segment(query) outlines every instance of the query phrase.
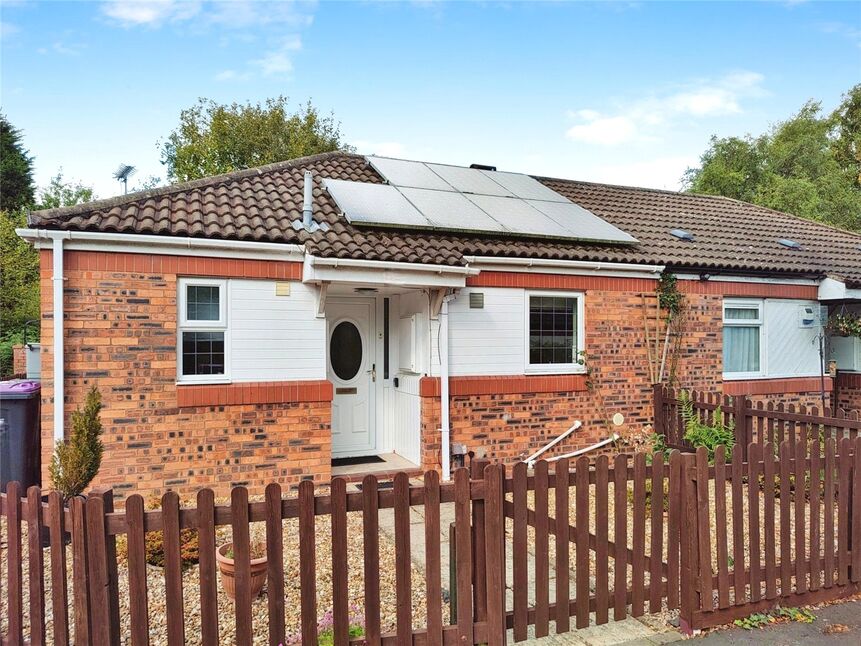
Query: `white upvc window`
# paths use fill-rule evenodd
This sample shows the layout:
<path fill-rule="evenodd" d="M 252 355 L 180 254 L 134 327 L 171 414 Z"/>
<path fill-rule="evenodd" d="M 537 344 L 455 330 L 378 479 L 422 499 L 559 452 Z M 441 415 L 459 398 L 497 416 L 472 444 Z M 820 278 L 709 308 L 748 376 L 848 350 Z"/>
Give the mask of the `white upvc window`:
<path fill-rule="evenodd" d="M 526 347 L 526 373 L 560 374 L 585 372 L 581 354 L 583 350 L 584 332 L 584 294 L 579 292 L 546 292 L 526 291 Z"/>
<path fill-rule="evenodd" d="M 763 301 L 755 299 L 728 299 L 723 302 L 723 373 L 726 378 L 741 378 L 760 377 L 765 374 L 765 359 Z"/>
<path fill-rule="evenodd" d="M 178 360 L 177 373 L 179 382 L 226 382 L 229 377 L 229 340 L 227 316 L 227 280 L 184 278 L 178 281 Z"/>

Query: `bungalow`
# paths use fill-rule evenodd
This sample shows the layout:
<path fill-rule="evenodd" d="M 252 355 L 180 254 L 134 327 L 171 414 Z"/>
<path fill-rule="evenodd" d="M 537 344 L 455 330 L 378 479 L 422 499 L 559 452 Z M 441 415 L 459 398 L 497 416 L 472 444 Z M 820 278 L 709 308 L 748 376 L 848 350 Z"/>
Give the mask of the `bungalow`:
<path fill-rule="evenodd" d="M 104 393 L 105 454 L 99 481 L 123 492 L 245 484 L 257 492 L 268 482 L 325 481 L 352 468 L 439 468 L 446 474 L 459 448 L 505 462 L 521 459 L 581 421 L 553 450 L 570 451 L 606 439 L 611 432 L 639 433 L 651 424 L 655 353 L 656 288 L 662 275 L 672 274 L 686 305 L 673 341 L 674 377 L 682 387 L 820 406 L 822 385 L 841 407 L 861 408 L 861 373 L 823 378 L 823 313 L 861 308 L 861 236 L 732 199 L 521 175 L 478 165 L 468 168 L 338 153 L 328 153 L 71 207 L 32 213 L 20 235 L 41 251 L 43 471 L 55 441 L 67 436 L 70 414 L 92 383 Z M 833 345 L 844 370 L 861 371 L 861 340 L 843 339 Z"/>

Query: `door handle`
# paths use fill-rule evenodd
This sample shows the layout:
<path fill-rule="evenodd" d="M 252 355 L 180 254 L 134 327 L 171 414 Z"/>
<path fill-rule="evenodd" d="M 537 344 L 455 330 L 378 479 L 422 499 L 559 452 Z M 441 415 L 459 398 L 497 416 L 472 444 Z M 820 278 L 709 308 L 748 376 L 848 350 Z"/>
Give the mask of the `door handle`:
<path fill-rule="evenodd" d="M 376 369 L 375 364 L 372 364 L 372 368 L 366 372 L 371 375 L 373 383 L 374 382 L 376 381 Z"/>

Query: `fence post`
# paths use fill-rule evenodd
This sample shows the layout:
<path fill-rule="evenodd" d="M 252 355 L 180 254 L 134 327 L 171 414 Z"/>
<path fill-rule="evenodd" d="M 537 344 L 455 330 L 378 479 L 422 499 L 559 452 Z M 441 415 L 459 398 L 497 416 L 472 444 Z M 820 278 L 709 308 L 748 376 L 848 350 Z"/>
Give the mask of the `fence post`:
<path fill-rule="evenodd" d="M 473 500 L 472 504 L 473 574 L 473 598 L 474 618 L 476 622 L 487 620 L 487 583 L 486 579 L 487 557 L 485 547 L 486 524 L 485 511 L 486 504 L 485 500 L 489 494 L 485 486 L 483 498 Z M 483 481 L 485 477 L 485 469 L 491 463 L 485 459 L 473 459 L 470 464 L 470 476 L 472 480 Z"/>
<path fill-rule="evenodd" d="M 485 543 L 484 547 L 486 562 L 485 566 L 486 580 L 485 589 L 490 596 L 485 601 L 488 646 L 504 646 L 506 639 L 505 593 L 505 568 L 503 496 L 504 466 L 500 465 L 486 466 L 485 488 Z"/>
<path fill-rule="evenodd" d="M 663 407 L 665 393 L 663 384 L 657 383 L 653 385 L 654 433 L 663 436 L 666 441 L 665 429 L 664 406 Z"/>
<path fill-rule="evenodd" d="M 680 629 L 684 634 L 692 634 L 695 628 L 694 615 L 699 606 L 698 598 L 699 586 L 698 537 L 697 501 L 696 458 L 694 454 L 681 454 L 681 500 L 682 510 L 680 528 Z"/>
<path fill-rule="evenodd" d="M 744 461 L 748 461 L 748 446 L 752 439 L 748 437 L 748 416 L 747 407 L 748 399 L 746 395 L 735 395 L 733 398 L 735 437 L 735 442 L 742 446 Z"/>
<path fill-rule="evenodd" d="M 100 487 L 91 491 L 89 495 L 101 498 L 102 502 L 102 509 L 104 516 L 104 531 L 107 586 L 110 644 L 120 644 L 119 593 L 118 584 L 118 571 L 116 553 L 116 537 L 108 532 L 107 515 L 114 512 L 114 500 L 112 487 Z"/>

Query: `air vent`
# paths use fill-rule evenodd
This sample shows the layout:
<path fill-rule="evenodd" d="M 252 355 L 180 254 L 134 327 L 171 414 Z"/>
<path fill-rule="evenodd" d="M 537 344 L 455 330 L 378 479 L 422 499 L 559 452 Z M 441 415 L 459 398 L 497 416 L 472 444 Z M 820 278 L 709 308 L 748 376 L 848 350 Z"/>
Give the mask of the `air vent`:
<path fill-rule="evenodd" d="M 778 243 L 783 246 L 791 249 L 800 250 L 802 249 L 801 245 L 797 242 L 793 240 L 789 239 L 778 239 Z"/>
<path fill-rule="evenodd" d="M 490 171 L 497 171 L 497 166 L 487 165 L 474 163 L 469 165 L 471 169 Z"/>
<path fill-rule="evenodd" d="M 692 233 L 682 229 L 671 229 L 670 234 L 679 239 L 684 241 L 691 242 L 695 241 L 695 238 Z"/>
<path fill-rule="evenodd" d="M 476 292 L 471 292 L 469 295 L 469 307 L 472 309 L 484 309 L 484 293 Z"/>

